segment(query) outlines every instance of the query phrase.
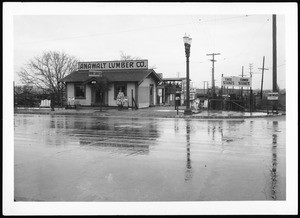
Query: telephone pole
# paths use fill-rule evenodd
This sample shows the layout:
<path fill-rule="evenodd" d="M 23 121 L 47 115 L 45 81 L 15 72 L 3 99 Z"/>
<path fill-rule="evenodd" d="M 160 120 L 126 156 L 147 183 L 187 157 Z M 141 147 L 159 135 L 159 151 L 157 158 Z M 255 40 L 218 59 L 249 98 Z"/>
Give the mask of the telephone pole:
<path fill-rule="evenodd" d="M 208 87 L 208 81 L 203 81 L 204 89 L 204 94 L 206 94 L 205 91 L 205 83 L 207 83 L 207 89 Z"/>
<path fill-rule="evenodd" d="M 249 70 L 251 71 L 249 71 L 251 83 L 250 90 L 250 112 L 254 111 L 253 110 L 253 97 L 252 82 L 252 75 L 253 71 L 252 73 L 253 63 L 250 63 L 249 66 Z"/>
<path fill-rule="evenodd" d="M 244 75 L 244 66 L 242 66 L 242 75 L 239 75 L 243 77 Z M 241 87 L 241 98 L 243 95 L 243 87 Z"/>
<path fill-rule="evenodd" d="M 244 66 L 242 66 L 242 74 L 238 76 L 242 76 L 243 78 L 244 74 Z"/>
<path fill-rule="evenodd" d="M 272 33 L 273 37 L 273 92 L 277 92 L 277 47 L 276 42 L 277 44 L 276 33 L 276 14 L 273 14 L 273 18 L 272 22 L 273 30 L 273 35 Z"/>
<path fill-rule="evenodd" d="M 257 68 L 262 70 L 261 88 L 261 90 L 260 97 L 262 101 L 263 91 L 263 84 L 264 70 L 269 70 L 266 68 L 264 68 L 265 58 L 265 56 L 263 56 L 263 63 L 262 68 Z"/>
<path fill-rule="evenodd" d="M 249 66 L 249 70 L 250 78 L 252 78 L 252 74 L 253 72 L 252 71 L 253 67 L 253 63 L 250 63 Z"/>
<path fill-rule="evenodd" d="M 273 92 L 278 92 L 277 83 L 277 42 L 276 33 L 277 29 L 276 24 L 276 14 L 273 14 L 272 17 L 272 26 L 273 32 L 272 30 L 273 46 Z M 272 111 L 275 110 L 277 114 L 278 113 L 277 108 L 278 100 L 276 101 L 272 101 L 273 106 Z"/>
<path fill-rule="evenodd" d="M 214 99 L 215 93 L 215 86 L 214 71 L 214 62 L 216 62 L 215 57 L 215 55 L 220 55 L 220 53 L 213 53 L 211 54 L 205 54 L 208 56 L 212 56 L 212 60 L 211 58 L 212 64 L 212 95 Z"/>

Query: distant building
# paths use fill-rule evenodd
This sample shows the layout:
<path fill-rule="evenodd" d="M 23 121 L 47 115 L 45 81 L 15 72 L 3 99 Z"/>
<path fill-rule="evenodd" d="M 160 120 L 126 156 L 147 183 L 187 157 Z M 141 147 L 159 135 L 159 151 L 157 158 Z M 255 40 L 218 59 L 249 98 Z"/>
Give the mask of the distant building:
<path fill-rule="evenodd" d="M 184 105 L 186 100 L 186 78 L 184 77 L 175 77 L 173 78 L 162 78 L 162 82 L 158 85 L 158 94 L 159 92 L 158 101 L 159 99 L 158 104 L 176 105 L 175 104 L 175 99 L 176 95 L 181 98 L 180 99 L 180 105 Z M 194 100 L 195 99 L 196 89 L 192 87 L 190 87 L 190 100 Z"/>

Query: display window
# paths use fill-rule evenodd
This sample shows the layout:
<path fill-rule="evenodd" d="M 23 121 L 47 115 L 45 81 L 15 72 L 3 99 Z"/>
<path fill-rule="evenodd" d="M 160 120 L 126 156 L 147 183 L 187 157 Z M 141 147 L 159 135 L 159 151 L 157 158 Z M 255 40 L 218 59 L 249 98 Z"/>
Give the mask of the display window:
<path fill-rule="evenodd" d="M 85 85 L 77 84 L 73 85 L 76 87 L 74 87 L 75 93 L 75 98 L 78 99 L 85 99 Z"/>

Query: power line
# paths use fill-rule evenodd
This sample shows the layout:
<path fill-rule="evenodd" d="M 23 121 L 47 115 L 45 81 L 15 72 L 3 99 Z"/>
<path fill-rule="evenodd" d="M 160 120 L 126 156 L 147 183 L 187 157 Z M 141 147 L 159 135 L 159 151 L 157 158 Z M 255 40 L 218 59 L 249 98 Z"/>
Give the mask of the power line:
<path fill-rule="evenodd" d="M 249 52 L 249 50 L 245 49 L 250 47 L 250 45 L 259 34 L 258 34 L 263 28 L 267 23 L 270 20 L 268 19 L 260 26 L 259 27 L 256 32 L 254 32 L 253 36 L 251 38 L 244 48 L 242 48 L 241 52 L 236 55 L 226 58 L 225 57 L 222 61 L 221 59 L 222 62 L 225 58 L 226 60 L 229 59 L 234 58 L 241 55 L 241 54 Z"/>
<path fill-rule="evenodd" d="M 97 34 L 91 34 L 87 35 L 75 36 L 64 37 L 53 39 L 47 40 L 35 41 L 24 43 L 22 44 L 40 43 L 49 41 L 53 41 L 69 39 L 83 38 L 90 37 L 95 37 L 105 35 L 117 34 L 130 32 L 139 31 L 145 31 L 158 28 L 163 28 L 176 26 L 189 25 L 194 24 L 199 22 L 197 21 L 193 22 L 190 22 L 178 24 L 164 25 L 151 27 L 143 28 L 132 29 L 120 31 L 109 32 Z"/>
<path fill-rule="evenodd" d="M 163 28 L 177 26 L 187 25 L 196 24 L 200 22 L 198 21 L 194 21 L 196 22 L 189 22 L 177 24 L 164 25 L 151 27 L 143 28 L 132 29 L 128 30 L 120 31 L 109 32 L 97 34 L 91 34 L 87 35 L 75 36 L 63 37 L 54 39 L 37 41 L 30 41 L 32 42 L 23 43 L 23 45 L 35 43 L 41 43 L 51 41 L 64 40 L 71 39 L 84 38 L 89 37 L 93 37 L 105 35 L 117 34 L 129 32 L 140 31 L 145 31 L 158 28 Z M 243 16 L 238 16 L 236 17 L 227 18 L 219 19 L 214 20 L 220 21 L 229 19 L 233 19 L 245 17 Z M 213 20 L 202 21 L 200 18 L 201 22 L 207 23 L 205 22 L 210 22 Z"/>
<path fill-rule="evenodd" d="M 278 65 L 277 64 L 277 68 L 281 67 L 287 64 L 284 64 L 286 63 Z M 270 67 L 270 69 L 273 69 L 273 67 Z"/>
<path fill-rule="evenodd" d="M 278 65 L 277 64 L 277 68 L 281 67 L 287 64 L 284 64 L 286 63 Z M 252 72 L 252 74 L 261 74 L 261 72 Z M 273 68 L 271 67 L 267 68 L 270 70 Z M 257 68 L 260 69 L 262 68 Z M 201 61 L 201 63 L 202 63 L 202 62 Z"/>
<path fill-rule="evenodd" d="M 242 18 L 248 17 L 253 15 L 244 15 L 242 16 L 238 16 L 226 18 L 215 19 L 209 20 L 203 20 L 199 19 L 199 21 L 204 22 L 212 22 L 221 21 L 233 19 Z"/>

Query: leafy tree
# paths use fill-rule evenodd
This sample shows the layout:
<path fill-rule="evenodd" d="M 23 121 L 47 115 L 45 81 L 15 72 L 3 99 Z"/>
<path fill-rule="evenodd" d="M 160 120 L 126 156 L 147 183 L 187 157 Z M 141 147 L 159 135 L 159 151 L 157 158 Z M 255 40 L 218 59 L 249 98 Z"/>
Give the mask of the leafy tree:
<path fill-rule="evenodd" d="M 62 104 L 62 94 L 64 90 L 64 85 L 59 81 L 70 73 L 76 70 L 78 66 L 78 59 L 63 52 L 52 51 L 48 51 L 39 56 L 38 56 L 28 61 L 28 63 L 17 73 L 22 83 L 29 86 L 35 86 L 42 89 L 51 91 L 56 101 Z"/>

